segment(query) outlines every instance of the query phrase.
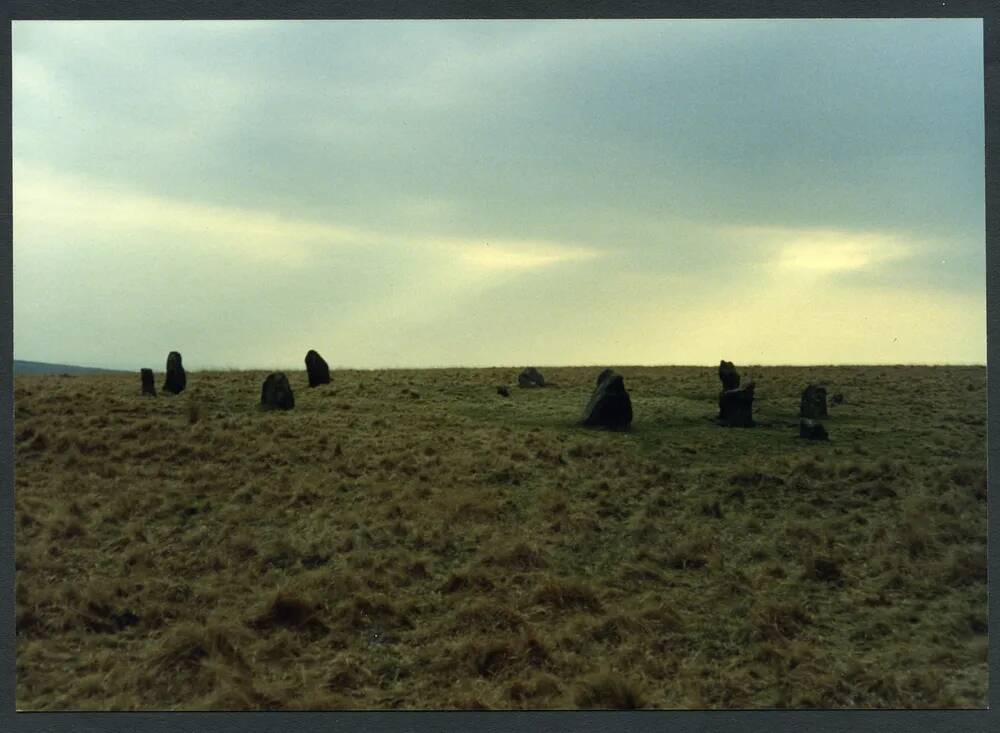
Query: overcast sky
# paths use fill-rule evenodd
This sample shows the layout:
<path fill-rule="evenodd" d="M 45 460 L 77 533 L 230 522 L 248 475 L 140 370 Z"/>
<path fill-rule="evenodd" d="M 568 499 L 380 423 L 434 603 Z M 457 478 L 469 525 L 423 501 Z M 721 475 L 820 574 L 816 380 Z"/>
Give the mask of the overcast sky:
<path fill-rule="evenodd" d="M 481 21 L 13 22 L 14 347 L 18 359 L 162 370 L 168 350 L 180 350 L 188 368 L 302 368 L 305 351 L 315 347 L 333 367 L 621 364 L 769 364 L 986 362 L 982 27 L 980 20 L 650 21 Z"/>

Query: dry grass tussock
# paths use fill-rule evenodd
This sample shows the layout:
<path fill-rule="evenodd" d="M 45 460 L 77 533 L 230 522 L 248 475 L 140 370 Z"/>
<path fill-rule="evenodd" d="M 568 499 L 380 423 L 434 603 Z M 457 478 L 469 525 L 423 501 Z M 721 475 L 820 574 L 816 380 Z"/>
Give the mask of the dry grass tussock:
<path fill-rule="evenodd" d="M 15 379 L 17 706 L 22 709 L 500 708 L 983 707 L 986 689 L 986 596 L 985 369 L 955 367 L 755 368 L 757 429 L 724 429 L 713 424 L 719 383 L 713 368 L 622 368 L 637 416 L 629 433 L 590 431 L 575 424 L 600 369 L 543 369 L 558 389 L 518 390 L 515 369 L 334 371 L 332 384 L 308 390 L 304 373 L 290 373 L 297 405 L 290 413 L 257 411 L 262 372 L 195 372 L 181 396 L 142 398 L 137 375 L 19 376 Z M 809 382 L 822 382 L 846 401 L 830 408 L 828 444 L 797 439 L 799 391 Z"/>

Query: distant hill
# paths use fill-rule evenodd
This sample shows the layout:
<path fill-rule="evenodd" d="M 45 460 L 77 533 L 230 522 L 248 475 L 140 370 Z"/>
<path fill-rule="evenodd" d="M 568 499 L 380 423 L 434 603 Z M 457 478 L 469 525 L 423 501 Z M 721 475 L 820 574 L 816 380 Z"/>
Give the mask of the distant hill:
<path fill-rule="evenodd" d="M 119 370 L 98 368 L 20 360 L 13 359 L 13 375 L 28 374 L 42 375 L 49 374 L 84 374 L 113 373 L 124 373 L 125 370 Z"/>

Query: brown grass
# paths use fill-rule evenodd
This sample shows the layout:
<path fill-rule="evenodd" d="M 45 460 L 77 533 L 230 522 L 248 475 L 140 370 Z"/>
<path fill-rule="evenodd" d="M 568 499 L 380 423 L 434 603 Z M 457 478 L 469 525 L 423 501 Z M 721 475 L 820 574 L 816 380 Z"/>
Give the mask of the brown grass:
<path fill-rule="evenodd" d="M 986 687 L 985 369 L 968 367 L 755 368 L 757 429 L 720 429 L 713 423 L 719 384 L 713 368 L 618 368 L 632 394 L 636 422 L 629 433 L 592 432 L 575 424 L 600 369 L 542 369 L 559 389 L 512 390 L 504 399 L 495 387 L 516 384 L 517 369 L 334 371 L 332 384 L 308 390 L 303 373 L 289 372 L 297 403 L 290 413 L 257 411 L 262 372 L 193 372 L 182 395 L 141 398 L 138 376 L 17 377 L 15 383 L 17 707 L 43 710 L 489 708 L 983 707 Z M 823 382 L 847 400 L 830 408 L 828 444 L 797 440 L 799 393 L 809 382 Z"/>

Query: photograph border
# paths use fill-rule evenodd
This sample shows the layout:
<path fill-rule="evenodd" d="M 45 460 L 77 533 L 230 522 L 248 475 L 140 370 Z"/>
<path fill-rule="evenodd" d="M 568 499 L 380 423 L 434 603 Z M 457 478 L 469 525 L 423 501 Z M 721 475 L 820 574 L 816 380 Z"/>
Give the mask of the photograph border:
<path fill-rule="evenodd" d="M 454 711 L 212 712 L 15 712 L 13 371 L 12 22 L 19 20 L 296 19 L 573 18 L 982 18 L 984 55 L 987 332 L 987 398 L 988 486 L 995 487 L 1000 479 L 1000 381 L 995 373 L 1000 360 L 1000 247 L 997 221 L 1000 213 L 1000 157 L 998 119 L 1000 6 L 988 0 L 896 0 L 871 2 L 818 0 L 763 1 L 703 0 L 553 2 L 374 0 L 296 0 L 278 3 L 259 0 L 77 0 L 11 0 L 5 5 L 3 30 L 3 98 L 7 143 L 2 180 L 5 243 L 0 254 L 0 311 L 3 337 L 0 358 L 0 410 L 4 438 L 0 441 L 0 691 L 0 731 L 267 731 L 293 728 L 302 732 L 357 729 L 376 733 L 421 730 L 446 731 L 737 731 L 744 733 L 779 731 L 1000 731 L 1000 715 L 994 710 L 820 710 Z M 988 640 L 989 670 L 987 701 L 999 701 L 997 663 L 1000 653 L 1000 633 L 991 633 Z M 989 539 L 996 540 L 1000 499 L 990 490 L 987 501 Z M 1000 571 L 1000 554 L 995 541 L 987 542 L 990 585 Z M 996 601 L 986 612 L 990 629 L 1000 629 Z"/>

